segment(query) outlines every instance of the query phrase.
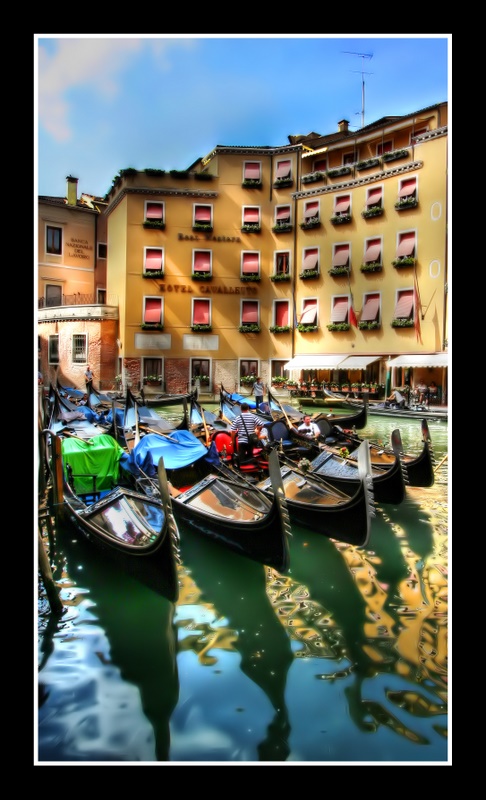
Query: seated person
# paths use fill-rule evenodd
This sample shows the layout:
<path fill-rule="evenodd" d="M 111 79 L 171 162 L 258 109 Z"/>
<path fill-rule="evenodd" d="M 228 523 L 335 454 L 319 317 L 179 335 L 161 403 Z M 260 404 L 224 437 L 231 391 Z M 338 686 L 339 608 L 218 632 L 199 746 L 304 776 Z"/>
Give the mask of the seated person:
<path fill-rule="evenodd" d="M 300 433 L 305 435 L 310 438 L 318 438 L 320 434 L 320 430 L 316 423 L 312 422 L 310 415 L 306 414 L 303 419 L 302 423 L 298 427 L 297 429 Z"/>
<path fill-rule="evenodd" d="M 389 397 L 387 397 L 385 403 L 385 407 L 405 408 L 405 397 L 398 389 L 394 389 L 391 393 Z"/>
<path fill-rule="evenodd" d="M 429 402 L 433 402 L 431 403 L 436 404 L 438 403 L 438 387 L 434 381 L 432 381 L 429 386 L 428 389 L 428 396 Z"/>
<path fill-rule="evenodd" d="M 424 381 L 420 380 L 416 386 L 418 403 L 422 405 L 426 404 L 428 399 L 428 389 Z"/>

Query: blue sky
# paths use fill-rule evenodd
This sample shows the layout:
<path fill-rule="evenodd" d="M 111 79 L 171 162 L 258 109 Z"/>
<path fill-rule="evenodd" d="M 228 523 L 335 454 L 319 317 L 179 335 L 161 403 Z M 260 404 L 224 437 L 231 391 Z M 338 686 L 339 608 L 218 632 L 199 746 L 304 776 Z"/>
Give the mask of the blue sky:
<path fill-rule="evenodd" d="M 288 135 L 315 132 L 326 134 L 337 131 L 338 120 L 347 119 L 352 130 L 362 127 L 362 90 L 364 81 L 364 124 L 368 124 L 384 116 L 407 114 L 448 99 L 451 64 L 451 34 L 312 35 L 226 34 L 178 35 L 38 34 L 34 35 L 36 195 L 66 196 L 66 175 L 78 177 L 78 192 L 104 196 L 120 168 L 184 169 L 219 145 L 276 146 L 288 144 Z"/>

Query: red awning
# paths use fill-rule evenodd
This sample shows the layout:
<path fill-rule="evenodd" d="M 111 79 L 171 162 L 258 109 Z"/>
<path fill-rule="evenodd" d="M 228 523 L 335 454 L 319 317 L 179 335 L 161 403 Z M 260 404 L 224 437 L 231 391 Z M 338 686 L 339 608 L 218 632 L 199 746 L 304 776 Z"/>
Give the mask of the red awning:
<path fill-rule="evenodd" d="M 410 291 L 402 292 L 398 300 L 396 305 L 394 314 L 395 318 L 409 318 L 411 315 L 413 307 L 413 292 L 411 289 Z"/>
<path fill-rule="evenodd" d="M 411 196 L 416 190 L 416 178 L 411 179 L 403 181 L 400 187 L 399 194 L 399 198 L 407 197 Z"/>
<path fill-rule="evenodd" d="M 162 249 L 147 249 L 145 255 L 145 270 L 162 270 Z"/>
<path fill-rule="evenodd" d="M 379 310 L 380 306 L 380 302 L 379 297 L 374 296 L 367 298 L 365 303 L 360 317 L 360 321 L 372 321 L 376 320 Z"/>
<path fill-rule="evenodd" d="M 318 251 L 315 249 L 307 251 L 302 264 L 302 269 L 307 270 L 311 270 L 316 268 L 318 263 Z"/>
<path fill-rule="evenodd" d="M 243 301 L 242 308 L 242 324 L 254 323 L 258 323 L 258 303 L 254 301 Z"/>
<path fill-rule="evenodd" d="M 286 178 L 290 176 L 291 166 L 291 161 L 282 161 L 277 165 L 276 174 L 276 178 Z"/>
<path fill-rule="evenodd" d="M 161 320 L 161 300 L 156 298 L 147 298 L 145 302 L 145 307 L 144 322 L 149 323 L 159 323 Z"/>
<path fill-rule="evenodd" d="M 304 211 L 304 218 L 307 219 L 317 216 L 319 212 L 319 202 L 313 202 L 307 204 Z"/>
<path fill-rule="evenodd" d="M 146 219 L 155 219 L 159 220 L 163 218 L 163 207 L 161 203 L 147 203 L 146 208 Z"/>
<path fill-rule="evenodd" d="M 336 247 L 333 257 L 332 264 L 333 267 L 343 266 L 347 266 L 349 261 L 349 246 L 345 245 L 347 246 Z"/>
<path fill-rule="evenodd" d="M 275 219 L 278 220 L 290 219 L 290 207 L 288 206 L 284 206 L 286 207 L 281 207 L 276 210 Z"/>
<path fill-rule="evenodd" d="M 211 210 L 212 210 L 210 206 L 196 206 L 195 211 L 195 222 L 207 223 L 211 221 Z"/>
<path fill-rule="evenodd" d="M 259 223 L 259 207 L 245 207 L 243 213 L 244 223 Z"/>
<path fill-rule="evenodd" d="M 380 260 L 381 250 L 381 243 L 373 243 L 368 245 L 365 255 L 364 259 L 364 263 L 378 262 Z"/>
<path fill-rule="evenodd" d="M 397 248 L 397 257 L 409 256 L 413 255 L 415 248 L 415 232 L 410 234 L 404 234 L 400 240 L 399 244 Z"/>
<path fill-rule="evenodd" d="M 339 198 L 336 202 L 334 211 L 337 213 L 348 213 L 350 205 L 350 200 L 349 196 L 346 198 Z"/>
<path fill-rule="evenodd" d="M 382 188 L 370 189 L 366 202 L 366 206 L 372 206 L 377 205 L 381 202 L 382 196 Z"/>
<path fill-rule="evenodd" d="M 244 253 L 243 256 L 242 271 L 244 274 L 253 273 L 258 273 L 259 269 L 259 253 Z"/>
<path fill-rule="evenodd" d="M 289 325 L 289 301 L 278 301 L 275 305 L 275 324 L 278 326 L 285 326 Z"/>
<path fill-rule="evenodd" d="M 210 252 L 205 252 L 199 251 L 195 253 L 194 260 L 194 271 L 200 271 L 209 272 L 211 264 Z"/>
<path fill-rule="evenodd" d="M 348 302 L 349 302 L 347 298 L 338 298 L 334 303 L 331 316 L 331 322 L 342 322 L 346 321 L 348 310 Z"/>
<path fill-rule="evenodd" d="M 260 180 L 260 171 L 261 165 L 257 162 L 247 162 L 244 167 L 244 178 L 247 180 Z"/>
<path fill-rule="evenodd" d="M 194 324 L 209 324 L 210 300 L 203 300 L 195 299 L 193 307 L 193 320 Z"/>
<path fill-rule="evenodd" d="M 316 323 L 317 309 L 317 303 L 313 303 L 305 306 L 300 319 L 300 324 L 312 325 Z"/>

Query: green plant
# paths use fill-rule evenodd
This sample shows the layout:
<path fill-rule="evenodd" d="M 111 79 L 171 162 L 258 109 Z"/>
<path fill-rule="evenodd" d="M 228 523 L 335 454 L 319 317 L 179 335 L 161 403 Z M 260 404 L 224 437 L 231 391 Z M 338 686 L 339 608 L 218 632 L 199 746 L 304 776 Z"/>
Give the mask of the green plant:
<path fill-rule="evenodd" d="M 349 449 L 344 446 L 340 448 L 339 453 L 341 457 L 345 459 L 349 458 Z"/>
<path fill-rule="evenodd" d="M 291 331 L 291 326 L 280 326 L 276 325 L 274 326 L 270 326 L 269 330 L 273 333 L 280 333 L 287 332 Z"/>
<path fill-rule="evenodd" d="M 307 325 L 299 323 L 297 326 L 298 331 L 303 333 L 308 332 L 312 332 L 317 331 L 318 327 L 317 325 Z"/>
<path fill-rule="evenodd" d="M 341 215 L 336 215 L 330 218 L 330 222 L 335 225 L 337 225 L 351 222 L 352 220 L 352 215 L 350 214 L 339 214 Z"/>
<path fill-rule="evenodd" d="M 202 231 L 209 232 L 213 231 L 213 226 L 212 224 L 204 223 L 194 222 L 192 226 L 192 230 L 197 231 Z"/>
<path fill-rule="evenodd" d="M 186 170 L 181 170 L 171 169 L 170 172 L 170 176 L 177 179 L 185 179 L 189 178 L 189 172 Z"/>
<path fill-rule="evenodd" d="M 302 458 L 298 461 L 297 465 L 300 470 L 305 473 L 312 470 L 312 465 L 310 461 L 306 458 Z"/>
<path fill-rule="evenodd" d="M 281 385 L 287 383 L 285 377 L 279 376 L 276 376 L 272 377 L 271 382 L 274 385 Z"/>
<path fill-rule="evenodd" d="M 242 325 L 238 328 L 239 332 L 246 333 L 258 333 L 262 330 L 258 324 L 246 324 Z"/>
<path fill-rule="evenodd" d="M 240 384 L 249 385 L 253 385 L 253 384 L 256 380 L 256 376 L 251 375 L 249 376 L 241 376 L 240 379 Z"/>
<path fill-rule="evenodd" d="M 288 187 L 292 186 L 294 180 L 290 177 L 286 177 L 284 178 L 278 178 L 274 181 L 273 186 L 276 188 L 281 188 Z"/>
<path fill-rule="evenodd" d="M 160 169 L 146 168 L 144 171 L 147 176 L 152 176 L 157 177 L 165 175 L 166 171 L 164 169 Z"/>
<path fill-rule="evenodd" d="M 191 326 L 191 330 L 194 332 L 208 332 L 212 331 L 212 326 L 209 324 L 195 324 Z"/>
<path fill-rule="evenodd" d="M 126 168 L 120 170 L 120 176 L 125 177 L 133 176 L 137 174 L 138 174 L 138 170 L 134 168 Z"/>
<path fill-rule="evenodd" d="M 164 270 L 150 270 L 142 272 L 142 277 L 147 278 L 163 278 L 164 276 Z"/>
<path fill-rule="evenodd" d="M 392 265 L 395 267 L 414 266 L 416 261 L 414 257 L 405 256 L 396 259 L 392 261 Z"/>
<path fill-rule="evenodd" d="M 369 262 L 362 264 L 360 267 L 360 271 L 364 273 L 367 272 L 375 272 L 382 271 L 383 267 L 381 263 L 377 262 Z"/>
<path fill-rule="evenodd" d="M 255 274 L 245 274 L 240 276 L 240 281 L 243 282 L 260 282 L 261 278 L 260 274 L 253 273 Z"/>
<path fill-rule="evenodd" d="M 282 224 L 277 224 L 272 227 L 272 231 L 276 233 L 278 233 L 289 232 L 293 230 L 293 225 L 290 223 L 280 223 Z"/>
<path fill-rule="evenodd" d="M 326 328 L 330 331 L 348 331 L 350 328 L 350 323 L 345 322 L 342 322 L 338 323 L 329 323 Z"/>
<path fill-rule="evenodd" d="M 332 178 L 333 177 L 338 177 L 347 175 L 351 174 L 351 167 L 347 166 L 343 166 L 335 169 L 331 169 L 327 171 L 327 176 Z"/>
<path fill-rule="evenodd" d="M 325 173 L 318 171 L 311 173 L 302 176 L 301 181 L 304 184 L 315 182 L 325 179 L 326 177 Z"/>
<path fill-rule="evenodd" d="M 358 171 L 361 170 L 377 166 L 381 163 L 379 158 L 372 158 L 357 162 L 355 166 Z"/>
<path fill-rule="evenodd" d="M 415 324 L 413 319 L 405 318 L 396 318 L 392 320 L 391 325 L 392 327 L 397 328 L 411 327 Z"/>
<path fill-rule="evenodd" d="M 402 210 L 410 208 L 415 208 L 418 204 L 418 200 L 413 196 L 409 197 L 403 198 L 396 202 L 394 206 L 396 210 Z"/>
<path fill-rule="evenodd" d="M 298 276 L 302 279 L 314 278 L 319 277 L 319 270 L 317 269 L 304 269 Z"/>
<path fill-rule="evenodd" d="M 332 268 L 328 270 L 329 275 L 334 276 L 339 276 L 348 275 L 350 272 L 350 268 L 346 266 L 338 266 L 336 267 L 332 267 Z"/>
<path fill-rule="evenodd" d="M 315 216 L 306 220 L 300 224 L 300 228 L 303 230 L 310 229 L 317 227 L 319 227 L 321 223 L 319 217 Z"/>
<path fill-rule="evenodd" d="M 208 281 L 212 280 L 212 275 L 211 273 L 206 271 L 207 272 L 193 272 L 191 276 L 192 280 L 201 281 Z"/>
<path fill-rule="evenodd" d="M 206 171 L 202 172 L 198 172 L 194 173 L 194 177 L 196 180 L 203 181 L 209 181 L 213 180 L 213 175 Z"/>
<path fill-rule="evenodd" d="M 287 273 L 278 273 L 270 276 L 270 280 L 273 282 L 281 282 L 290 281 L 291 279 L 291 275 Z"/>
<path fill-rule="evenodd" d="M 146 229 L 157 229 L 161 230 L 165 229 L 166 225 L 164 221 L 160 220 L 145 220 L 143 223 L 143 227 Z"/>
<path fill-rule="evenodd" d="M 140 327 L 144 330 L 156 330 L 161 331 L 164 327 L 162 323 L 141 323 Z"/>
<path fill-rule="evenodd" d="M 249 224 L 244 224 L 240 227 L 242 232 L 255 233 L 259 233 L 261 232 L 261 228 L 260 224 L 256 223 L 247 223 Z"/>
<path fill-rule="evenodd" d="M 409 151 L 406 149 L 401 149 L 393 151 L 387 152 L 382 155 L 382 161 L 387 162 L 410 156 L 409 155 Z"/>
<path fill-rule="evenodd" d="M 151 374 L 153 375 L 150 375 L 146 376 L 146 381 L 151 382 L 159 382 L 162 380 L 162 376 Z"/>
<path fill-rule="evenodd" d="M 375 320 L 373 321 L 362 321 L 358 322 L 358 328 L 361 330 L 372 330 L 381 328 L 381 323 Z"/>
<path fill-rule="evenodd" d="M 371 206 L 361 212 L 361 216 L 366 219 L 367 218 L 371 218 L 375 217 L 380 216 L 385 212 L 382 206 Z"/>
<path fill-rule="evenodd" d="M 297 381 L 292 379 L 290 379 L 285 381 L 287 387 L 297 387 L 298 385 Z"/>
<path fill-rule="evenodd" d="M 244 179 L 242 182 L 242 186 L 248 188 L 260 188 L 262 185 L 262 180 L 260 179 Z"/>

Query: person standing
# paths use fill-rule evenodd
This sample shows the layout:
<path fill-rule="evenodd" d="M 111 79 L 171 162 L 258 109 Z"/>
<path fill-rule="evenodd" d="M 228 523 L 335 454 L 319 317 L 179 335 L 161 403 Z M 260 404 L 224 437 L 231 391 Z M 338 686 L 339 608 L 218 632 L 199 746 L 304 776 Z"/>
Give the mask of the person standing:
<path fill-rule="evenodd" d="M 264 389 L 264 385 L 259 376 L 258 376 L 255 381 L 253 385 L 253 391 L 255 398 L 255 405 L 257 411 L 263 402 Z"/>
<path fill-rule="evenodd" d="M 251 412 L 248 403 L 244 402 L 241 405 L 241 413 L 233 421 L 230 428 L 231 438 L 232 436 L 233 451 L 235 451 L 235 444 L 236 436 L 238 439 L 238 448 L 237 453 L 241 463 L 243 460 L 251 458 L 253 454 L 253 445 L 250 441 L 251 436 L 255 433 L 258 437 L 259 432 L 265 425 L 267 421 Z"/>
<path fill-rule="evenodd" d="M 88 365 L 86 370 L 85 373 L 85 380 L 86 390 L 88 394 L 90 392 L 92 388 L 92 384 L 94 376 L 93 372 L 91 370 L 90 366 Z"/>

